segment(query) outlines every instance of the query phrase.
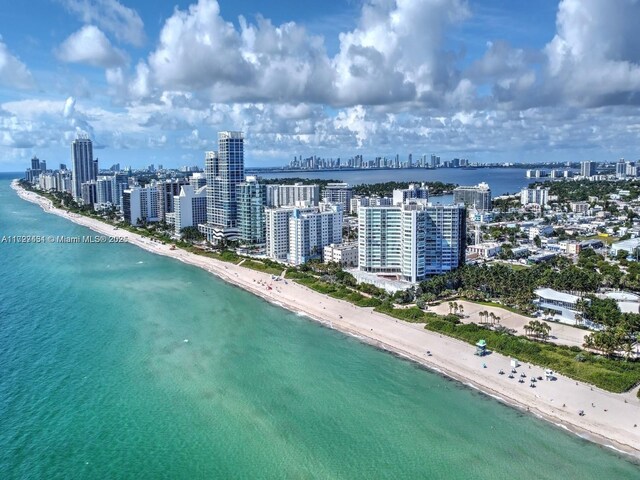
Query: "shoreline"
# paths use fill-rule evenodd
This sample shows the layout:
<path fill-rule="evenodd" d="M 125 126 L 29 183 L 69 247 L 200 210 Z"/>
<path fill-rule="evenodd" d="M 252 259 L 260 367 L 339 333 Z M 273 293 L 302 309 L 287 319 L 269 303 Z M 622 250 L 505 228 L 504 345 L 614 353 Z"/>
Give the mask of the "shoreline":
<path fill-rule="evenodd" d="M 584 439 L 616 451 L 636 463 L 640 463 L 640 427 L 634 427 L 634 422 L 640 423 L 640 402 L 635 395 L 636 388 L 622 394 L 614 394 L 557 374 L 557 381 L 539 381 L 536 388 L 498 374 L 498 369 L 510 370 L 509 358 L 495 352 L 481 359 L 475 356 L 473 346 L 458 340 L 425 330 L 422 324 L 412 324 L 322 294 L 292 281 L 272 282 L 270 274 L 256 271 L 234 264 L 188 252 L 182 249 L 170 250 L 170 245 L 164 245 L 126 230 L 116 230 L 110 224 L 52 207 L 51 201 L 35 193 L 22 189 L 15 181 L 10 185 L 22 199 L 38 205 L 46 212 L 54 214 L 105 235 L 127 237 L 127 242 L 153 253 L 169 257 L 187 264 L 201 268 L 227 282 L 262 298 L 270 303 L 315 321 L 324 326 L 354 337 L 358 340 L 403 359 L 411 361 L 424 368 L 474 389 L 508 406 L 534 415 Z M 544 375 L 544 368 L 523 363 L 517 370 L 531 376 Z M 586 416 L 578 416 L 578 410 L 585 410 Z M 273 285 L 271 291 L 266 286 L 269 282 Z"/>

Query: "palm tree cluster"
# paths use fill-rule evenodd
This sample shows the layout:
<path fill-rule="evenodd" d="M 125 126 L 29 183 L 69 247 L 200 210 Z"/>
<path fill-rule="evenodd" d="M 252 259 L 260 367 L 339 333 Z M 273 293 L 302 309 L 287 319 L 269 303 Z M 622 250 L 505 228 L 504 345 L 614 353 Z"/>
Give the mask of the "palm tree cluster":
<path fill-rule="evenodd" d="M 602 331 L 595 332 L 585 337 L 585 341 L 583 345 L 586 349 L 594 350 L 608 356 L 612 356 L 619 352 L 623 354 L 628 360 L 633 352 L 633 347 L 639 332 L 631 333 L 622 325 L 614 328 L 608 328 Z"/>
<path fill-rule="evenodd" d="M 496 300 L 525 312 L 532 312 L 534 308 L 532 303 L 535 288 L 546 287 L 582 294 L 596 292 L 603 282 L 603 276 L 595 269 L 573 264 L 570 260 L 563 257 L 558 257 L 551 262 L 517 270 L 506 264 L 478 265 L 468 265 L 450 273 L 432 278 L 420 284 L 420 289 L 423 294 L 432 294 L 439 298 L 449 298 L 454 295 L 465 295 L 469 293 L 473 295 L 472 300 Z"/>
<path fill-rule="evenodd" d="M 500 320 L 502 319 L 493 312 L 489 312 L 485 310 L 486 311 L 482 311 L 478 312 L 478 314 L 480 318 L 480 323 L 483 324 L 492 324 L 490 325 L 500 324 Z"/>
<path fill-rule="evenodd" d="M 539 339 L 546 340 L 548 337 L 551 330 L 551 326 L 548 323 L 535 320 L 533 320 L 526 324 L 523 328 L 527 336 L 531 336 Z"/>
<path fill-rule="evenodd" d="M 449 309 L 449 314 L 452 314 L 452 312 L 456 315 L 464 316 L 464 307 L 462 304 L 458 304 L 458 303 L 454 301 L 448 303 Z"/>

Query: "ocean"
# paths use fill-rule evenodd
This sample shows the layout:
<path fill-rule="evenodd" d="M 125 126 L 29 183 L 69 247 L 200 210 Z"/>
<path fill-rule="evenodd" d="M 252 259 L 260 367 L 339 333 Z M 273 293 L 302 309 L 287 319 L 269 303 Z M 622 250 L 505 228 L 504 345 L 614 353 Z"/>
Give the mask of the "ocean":
<path fill-rule="evenodd" d="M 64 478 L 172 478 L 306 478 L 573 479 L 639 479 L 640 467 L 612 450 L 592 444 L 532 416 L 523 413 L 463 385 L 270 304 L 199 269 L 125 244 L 32 244 L 0 243 L 0 458 L 0 479 Z M 6 235 L 89 235 L 93 233 L 22 200 L 9 187 L 11 175 L 0 175 L 0 239 Z"/>

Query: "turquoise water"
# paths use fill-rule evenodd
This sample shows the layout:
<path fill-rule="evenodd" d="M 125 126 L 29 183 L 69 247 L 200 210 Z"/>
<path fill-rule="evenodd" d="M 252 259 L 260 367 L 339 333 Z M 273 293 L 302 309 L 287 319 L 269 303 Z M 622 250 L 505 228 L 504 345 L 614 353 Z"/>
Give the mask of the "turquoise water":
<path fill-rule="evenodd" d="M 196 269 L 128 245 L 52 244 L 0 244 L 0 431 L 0 478 L 346 478 L 386 478 L 501 479 L 532 478 L 627 479 L 640 477 L 640 468 L 613 453 L 505 406 L 477 392 L 269 304 Z M 0 180 L 0 235 L 82 235 L 90 232 L 17 198 L 6 177 Z"/>

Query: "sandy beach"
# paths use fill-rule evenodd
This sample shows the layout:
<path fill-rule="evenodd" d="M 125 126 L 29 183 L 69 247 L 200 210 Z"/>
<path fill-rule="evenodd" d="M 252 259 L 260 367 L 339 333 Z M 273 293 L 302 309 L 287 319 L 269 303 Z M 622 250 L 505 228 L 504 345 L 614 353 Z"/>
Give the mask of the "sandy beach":
<path fill-rule="evenodd" d="M 329 327 L 355 336 L 363 341 L 419 363 L 480 390 L 506 403 L 530 412 L 593 441 L 620 450 L 640 459 L 640 401 L 636 395 L 638 387 L 623 394 L 614 394 L 560 375 L 553 381 L 538 381 L 535 388 L 530 388 L 529 377 L 544 376 L 544 368 L 527 364 L 520 365 L 514 379 L 498 373 L 500 369 L 510 372 L 510 358 L 496 353 L 480 358 L 474 355 L 474 347 L 466 343 L 425 330 L 422 325 L 406 323 L 367 308 L 357 307 L 347 302 L 326 296 L 291 281 L 272 281 L 271 275 L 191 253 L 152 241 L 141 236 L 96 220 L 54 208 L 48 199 L 23 189 L 15 182 L 11 185 L 21 198 L 39 205 L 47 212 L 60 216 L 107 236 L 126 237 L 128 242 L 156 254 L 164 255 L 204 269 L 226 281 L 287 309 L 307 316 Z M 518 383 L 521 373 L 525 373 L 524 383 Z M 568 344 L 573 339 L 565 338 Z M 578 414 L 583 409 L 584 417 Z"/>

